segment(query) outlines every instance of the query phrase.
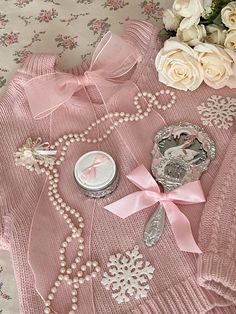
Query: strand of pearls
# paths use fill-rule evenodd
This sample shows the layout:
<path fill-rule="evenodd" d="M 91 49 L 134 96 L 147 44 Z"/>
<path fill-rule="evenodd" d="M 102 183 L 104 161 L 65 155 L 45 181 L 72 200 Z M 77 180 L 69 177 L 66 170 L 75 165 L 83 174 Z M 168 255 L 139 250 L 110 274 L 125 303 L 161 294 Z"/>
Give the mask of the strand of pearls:
<path fill-rule="evenodd" d="M 132 122 L 141 120 L 148 116 L 153 108 L 156 107 L 160 110 L 164 110 L 171 108 L 176 101 L 176 97 L 174 92 L 167 89 L 165 90 L 160 90 L 160 92 L 156 92 L 155 95 L 146 92 L 138 93 L 134 98 L 133 103 L 137 110 L 137 112 L 133 114 L 122 112 L 116 112 L 107 114 L 102 117 L 89 125 L 87 129 L 86 129 L 80 133 L 71 134 L 66 134 L 59 138 L 55 143 L 50 146 L 50 149 L 54 149 L 62 145 L 62 149 L 58 158 L 55 163 L 59 166 L 65 159 L 66 152 L 71 143 L 78 142 L 97 143 L 107 139 L 115 129 L 120 124 L 127 122 Z M 99 125 L 110 120 L 112 122 L 111 124 L 105 132 L 105 133 L 98 138 L 90 138 L 89 134 L 93 129 Z M 158 97 L 165 94 L 170 96 L 170 100 L 167 104 L 163 105 L 159 103 Z M 147 102 L 147 106 L 145 111 L 139 103 L 141 97 L 145 98 Z"/>
<path fill-rule="evenodd" d="M 34 150 L 34 146 L 27 146 L 27 153 L 31 148 L 31 153 L 32 163 L 27 164 L 27 169 L 41 173 L 45 173 L 49 178 L 48 195 L 49 199 L 54 207 L 65 220 L 71 232 L 66 236 L 59 249 L 59 254 L 60 272 L 51 289 L 45 302 L 44 313 L 49 314 L 53 313 L 51 310 L 52 302 L 62 282 L 65 281 L 71 288 L 72 297 L 71 300 L 71 308 L 68 314 L 75 314 L 78 307 L 78 290 L 84 282 L 96 277 L 100 271 L 100 267 L 97 261 L 88 261 L 78 269 L 80 263 L 83 255 L 84 245 L 84 240 L 82 233 L 84 226 L 83 218 L 78 211 L 68 205 L 63 199 L 58 191 L 59 181 L 59 174 L 57 166 L 60 166 L 65 159 L 66 153 L 70 144 L 76 142 L 97 143 L 107 139 L 112 133 L 114 129 L 122 123 L 138 121 L 143 119 L 148 116 L 154 107 L 160 110 L 165 110 L 172 107 L 176 100 L 175 92 L 168 90 L 161 90 L 154 95 L 146 92 L 138 93 L 134 98 L 133 103 L 137 110 L 136 113 L 131 114 L 123 112 L 116 112 L 107 114 L 89 125 L 82 133 L 66 134 L 59 138 L 54 144 L 50 145 L 50 150 L 57 150 L 58 157 L 51 164 L 46 160 L 38 160 L 34 159 L 35 154 Z M 77 256 L 71 264 L 67 266 L 66 255 L 66 251 L 73 240 L 78 242 L 78 247 Z M 90 138 L 89 135 L 92 130 L 99 125 L 109 121 L 110 125 L 103 135 L 97 138 Z M 160 105 L 158 97 L 162 95 L 169 95 L 171 99 L 166 105 Z M 144 110 L 140 102 L 141 96 L 145 99 L 147 103 Z M 19 159 L 23 158 L 25 154 L 18 154 L 16 157 L 16 164 L 19 164 Z M 77 224 L 72 223 L 73 217 Z M 59 152 L 59 146 L 61 149 Z"/>
<path fill-rule="evenodd" d="M 72 298 L 71 299 L 71 309 L 68 314 L 74 314 L 78 307 L 77 303 L 78 301 L 78 290 L 85 281 L 91 280 L 91 278 L 95 278 L 100 271 L 100 268 L 97 261 L 87 261 L 85 265 L 82 265 L 78 271 L 76 270 L 81 262 L 81 259 L 83 255 L 84 245 L 84 239 L 82 236 L 82 231 L 84 227 L 83 217 L 81 217 L 80 213 L 66 204 L 66 203 L 60 195 L 58 191 L 59 179 L 59 171 L 54 167 L 51 171 L 47 170 L 45 172 L 49 180 L 48 195 L 50 200 L 55 208 L 62 216 L 65 220 L 71 232 L 60 245 L 59 252 L 60 272 L 45 302 L 44 313 L 51 314 L 53 313 L 50 308 L 55 295 L 63 280 L 71 287 Z M 78 244 L 78 248 L 77 255 L 74 260 L 70 265 L 67 265 L 66 256 L 66 251 L 70 244 L 73 240 L 77 240 Z M 75 225 L 72 221 L 72 216 L 76 219 L 78 226 Z M 76 275 L 72 274 L 76 271 Z"/>

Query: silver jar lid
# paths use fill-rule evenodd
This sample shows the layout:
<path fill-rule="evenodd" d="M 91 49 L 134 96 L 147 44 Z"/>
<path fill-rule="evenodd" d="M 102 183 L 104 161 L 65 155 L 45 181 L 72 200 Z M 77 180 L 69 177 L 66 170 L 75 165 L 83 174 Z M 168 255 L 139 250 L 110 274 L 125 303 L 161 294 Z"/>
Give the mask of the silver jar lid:
<path fill-rule="evenodd" d="M 117 175 L 117 169 L 116 164 L 112 157 L 108 154 L 102 151 L 91 151 L 86 153 L 79 158 L 75 165 L 74 174 L 76 181 L 80 187 L 84 190 L 93 192 L 105 190 L 107 188 L 113 183 Z"/>

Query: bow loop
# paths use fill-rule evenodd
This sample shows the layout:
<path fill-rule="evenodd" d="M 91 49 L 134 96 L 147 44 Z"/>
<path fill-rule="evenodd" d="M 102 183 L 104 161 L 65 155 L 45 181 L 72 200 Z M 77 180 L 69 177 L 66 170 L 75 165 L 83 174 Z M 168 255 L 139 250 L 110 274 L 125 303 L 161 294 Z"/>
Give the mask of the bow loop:
<path fill-rule="evenodd" d="M 132 46 L 122 38 L 110 32 L 107 32 L 95 50 L 90 67 L 83 75 L 76 76 L 68 73 L 58 72 L 38 76 L 28 81 L 24 86 L 29 105 L 34 118 L 42 118 L 50 114 L 71 98 L 75 92 L 84 87 L 92 85 L 96 87 L 101 96 L 104 101 L 113 94 L 112 88 L 117 86 L 118 82 L 117 79 L 129 72 L 140 59 L 140 57 Z"/>
<path fill-rule="evenodd" d="M 143 209 L 151 206 L 159 202 L 164 206 L 170 224 L 178 246 L 183 251 L 201 253 L 201 251 L 197 245 L 193 237 L 190 224 L 187 218 L 178 208 L 174 203 L 183 204 L 193 204 L 205 202 L 205 198 L 201 186 L 200 181 L 196 181 L 188 183 L 168 193 L 161 193 L 157 183 L 143 165 L 141 165 L 135 169 L 127 176 L 130 181 L 138 187 L 141 191 L 132 193 L 117 201 L 104 207 L 109 211 L 124 219 L 133 214 Z"/>

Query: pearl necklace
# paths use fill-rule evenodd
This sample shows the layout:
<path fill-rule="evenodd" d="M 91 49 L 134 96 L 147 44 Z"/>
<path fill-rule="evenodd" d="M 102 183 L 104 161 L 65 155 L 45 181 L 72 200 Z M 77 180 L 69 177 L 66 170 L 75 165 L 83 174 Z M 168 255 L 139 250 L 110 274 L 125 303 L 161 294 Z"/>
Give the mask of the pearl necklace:
<path fill-rule="evenodd" d="M 108 113 L 88 126 L 89 127 L 80 133 L 66 134 L 61 137 L 51 145 L 47 145 L 48 143 L 41 144 L 41 138 L 34 142 L 31 139 L 27 141 L 28 144 L 23 146 L 15 155 L 16 165 L 24 165 L 28 170 L 46 174 L 49 180 L 48 193 L 49 199 L 54 207 L 62 216 L 65 220 L 71 232 L 64 240 L 61 244 L 59 251 L 60 272 L 45 302 L 44 313 L 49 314 L 53 313 L 50 308 L 55 295 L 63 280 L 72 288 L 71 309 L 68 314 L 74 314 L 78 307 L 78 289 L 85 281 L 89 281 L 97 276 L 100 271 L 100 267 L 97 261 L 87 261 L 77 272 L 78 265 L 81 261 L 83 255 L 84 245 L 84 239 L 82 233 L 84 226 L 83 218 L 77 210 L 70 207 L 63 199 L 58 191 L 59 181 L 59 173 L 56 166 L 60 166 L 65 159 L 66 152 L 71 143 L 78 142 L 96 143 L 101 142 L 109 137 L 113 130 L 120 124 L 127 122 L 132 122 L 141 120 L 148 116 L 155 105 L 159 109 L 165 110 L 171 107 L 176 101 L 176 97 L 174 92 L 167 89 L 153 94 L 145 92 L 139 92 L 134 98 L 133 103 L 137 110 L 136 114 L 131 114 L 123 112 Z M 73 240 L 78 240 L 78 249 L 77 256 L 71 264 L 67 266 L 66 257 L 66 249 Z M 111 124 L 102 136 L 98 138 L 90 138 L 89 134 L 92 129 L 110 119 Z M 40 158 L 39 154 L 40 150 L 34 151 L 35 147 L 46 147 L 47 150 L 42 151 L 44 156 L 55 155 L 55 150 L 61 146 L 58 158 L 48 157 Z M 164 94 L 169 95 L 171 99 L 166 105 L 161 105 L 157 98 Z M 145 111 L 139 103 L 142 96 L 148 104 Z M 73 216 L 78 224 L 76 225 L 71 221 Z M 29 160 L 29 156 L 33 159 L 29 162 L 25 160 Z M 76 275 L 72 276 L 75 271 Z"/>

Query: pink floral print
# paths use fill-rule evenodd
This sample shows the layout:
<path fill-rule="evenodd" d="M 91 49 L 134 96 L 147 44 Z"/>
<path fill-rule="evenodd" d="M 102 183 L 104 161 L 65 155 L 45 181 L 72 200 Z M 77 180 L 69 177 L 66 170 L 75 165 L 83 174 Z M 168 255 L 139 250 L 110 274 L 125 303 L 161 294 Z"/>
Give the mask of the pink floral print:
<path fill-rule="evenodd" d="M 92 43 L 89 45 L 95 47 L 96 45 L 101 39 L 106 32 L 110 30 L 109 29 L 111 25 L 112 24 L 108 23 L 108 18 L 104 18 L 106 19 L 92 19 L 88 24 L 89 29 L 94 32 L 92 33 L 95 35 L 99 34 L 98 38 Z"/>
<path fill-rule="evenodd" d="M 40 22 L 46 22 L 46 23 L 52 20 L 58 16 L 58 12 L 54 8 L 51 10 L 41 10 L 39 16 L 34 19 L 38 20 Z"/>
<path fill-rule="evenodd" d="M 1 89 L 4 85 L 5 87 L 6 82 L 6 78 L 4 76 L 0 76 L 0 87 Z"/>
<path fill-rule="evenodd" d="M 152 0 L 149 1 L 145 0 L 140 3 L 141 8 L 143 9 L 142 13 L 146 16 L 147 16 L 146 20 L 150 20 L 148 19 L 152 18 L 157 21 L 158 19 L 162 18 L 162 11 L 159 6 L 160 6 L 160 3 Z"/>
<path fill-rule="evenodd" d="M 92 0 L 77 0 L 77 3 L 86 4 L 90 4 L 94 1 Z"/>
<path fill-rule="evenodd" d="M 16 52 L 12 55 L 17 57 L 13 59 L 15 60 L 14 61 L 18 64 L 24 62 L 24 61 L 28 56 L 32 54 L 32 52 L 25 49 L 18 51 L 14 51 Z"/>
<path fill-rule="evenodd" d="M 126 2 L 122 0 L 106 0 L 104 4 L 102 5 L 104 8 L 109 7 L 110 10 L 117 10 L 121 8 L 123 8 L 129 4 L 129 2 Z"/>
<path fill-rule="evenodd" d="M 16 0 L 16 2 L 14 4 L 19 7 L 22 8 L 29 4 L 29 3 L 33 1 L 34 0 Z"/>
<path fill-rule="evenodd" d="M 14 43 L 18 43 L 18 39 L 19 33 L 9 32 L 11 33 L 4 33 L 0 38 L 0 44 L 4 46 L 8 46 L 14 44 Z"/>
<path fill-rule="evenodd" d="M 105 33 L 108 31 L 111 25 L 107 22 L 108 20 L 108 18 L 104 18 L 106 19 L 93 19 L 88 23 L 89 29 L 93 31 L 94 34 Z"/>
<path fill-rule="evenodd" d="M 77 36 L 73 37 L 72 37 L 68 35 L 63 36 L 62 34 L 59 34 L 55 39 L 56 42 L 58 42 L 57 45 L 57 47 L 62 47 L 68 49 L 66 48 L 72 49 L 76 48 L 78 45 L 78 43 L 76 41 Z"/>
<path fill-rule="evenodd" d="M 3 287 L 3 282 L 0 282 L 0 299 L 10 300 L 11 298 L 8 294 L 4 293 L 2 289 Z M 1 265 L 0 267 L 0 273 L 4 272 L 3 271 L 3 267 Z"/>
<path fill-rule="evenodd" d="M 4 14 L 0 13 L 0 29 L 3 29 L 6 25 L 8 21 L 7 16 L 6 18 L 6 14 Z"/>
<path fill-rule="evenodd" d="M 77 20 L 79 16 L 84 16 L 89 15 L 89 13 L 75 14 L 71 13 L 69 18 L 67 19 L 60 19 L 61 22 L 65 22 L 67 24 L 64 26 L 68 26 L 72 24 L 70 23 Z"/>

